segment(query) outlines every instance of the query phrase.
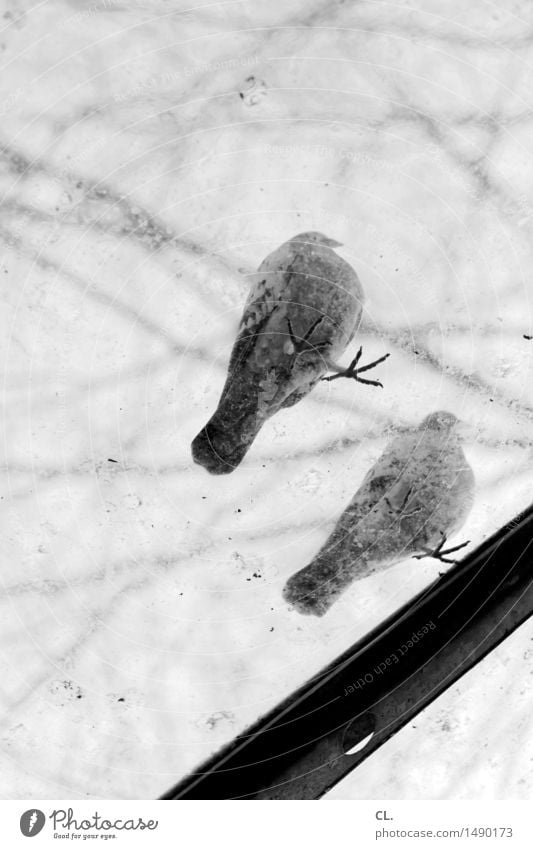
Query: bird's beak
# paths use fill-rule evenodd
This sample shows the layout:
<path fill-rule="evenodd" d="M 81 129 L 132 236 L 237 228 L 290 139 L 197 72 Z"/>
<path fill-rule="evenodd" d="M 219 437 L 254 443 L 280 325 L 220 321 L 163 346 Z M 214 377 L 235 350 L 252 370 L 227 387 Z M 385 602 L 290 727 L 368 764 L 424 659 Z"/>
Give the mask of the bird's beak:
<path fill-rule="evenodd" d="M 343 246 L 343 243 L 341 243 L 335 240 L 328 237 L 327 237 L 325 241 L 325 243 L 328 247 L 332 248 L 341 247 Z"/>

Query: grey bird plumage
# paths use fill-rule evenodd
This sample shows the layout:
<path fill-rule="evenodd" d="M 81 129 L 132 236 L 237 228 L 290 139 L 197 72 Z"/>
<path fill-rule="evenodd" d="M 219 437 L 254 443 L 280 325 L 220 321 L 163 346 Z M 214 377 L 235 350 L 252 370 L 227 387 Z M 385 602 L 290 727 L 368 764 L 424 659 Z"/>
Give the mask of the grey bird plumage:
<path fill-rule="evenodd" d="M 395 437 L 368 473 L 327 540 L 311 563 L 290 578 L 283 590 L 284 599 L 303 614 L 323 615 L 348 587 L 352 583 L 409 556 L 435 556 L 447 562 L 444 555 L 463 547 L 467 542 L 446 551 L 442 549 L 447 536 L 459 530 L 471 510 L 474 496 L 474 476 L 464 454 L 456 429 L 459 420 L 452 414 L 442 410 L 425 417 L 419 426 Z"/>
<path fill-rule="evenodd" d="M 266 420 L 282 408 L 291 406 L 306 396 L 328 371 L 366 383 L 381 384 L 358 377 L 386 357 L 362 368 L 356 368 L 361 352 L 346 370 L 335 363 L 353 338 L 361 319 L 364 297 L 362 286 L 354 269 L 333 251 L 341 244 L 317 232 L 307 232 L 294 237 L 265 258 L 254 277 L 230 358 L 227 377 L 216 411 L 191 444 L 193 459 L 214 474 L 230 473 L 239 465 Z"/>

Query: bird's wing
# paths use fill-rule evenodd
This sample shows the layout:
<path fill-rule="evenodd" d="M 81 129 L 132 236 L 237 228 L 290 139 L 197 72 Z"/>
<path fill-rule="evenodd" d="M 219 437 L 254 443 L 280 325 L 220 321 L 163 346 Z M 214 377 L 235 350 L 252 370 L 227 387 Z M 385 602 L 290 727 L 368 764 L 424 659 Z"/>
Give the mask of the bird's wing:
<path fill-rule="evenodd" d="M 418 430 L 413 433 L 399 437 L 393 450 L 380 460 L 385 461 L 392 475 L 383 503 L 374 510 L 373 518 L 376 522 L 393 516 L 402 517 L 402 541 L 410 541 L 414 549 L 430 546 L 439 541 L 440 534 L 451 534 L 462 525 L 472 506 L 474 487 L 474 478 L 460 445 L 455 438 L 429 432 L 423 434 Z"/>
<path fill-rule="evenodd" d="M 279 311 L 287 313 L 282 299 L 283 289 L 283 272 L 276 274 L 257 274 L 244 308 L 240 323 L 237 337 L 233 347 L 229 365 L 229 372 L 233 371 L 249 358 L 260 336 L 265 330 L 271 318 Z"/>
<path fill-rule="evenodd" d="M 276 304 L 282 300 L 290 283 L 290 274 L 292 270 L 298 263 L 299 257 L 285 244 L 267 256 L 261 263 L 258 270 L 252 278 L 252 282 L 241 320 L 241 326 L 252 321 L 260 320 L 261 316 L 269 312 Z"/>
<path fill-rule="evenodd" d="M 415 447 L 413 443 L 413 437 L 411 433 L 397 435 L 387 446 L 365 477 L 355 496 L 359 496 L 368 502 L 371 508 L 396 485 L 404 477 L 412 458 Z"/>
<path fill-rule="evenodd" d="M 232 353 L 230 364 L 230 371 L 247 359 L 257 343 L 259 337 L 269 324 L 270 330 L 277 335 L 277 344 L 271 339 L 272 345 L 276 348 L 281 347 L 289 337 L 289 326 L 287 321 L 288 309 L 291 303 L 292 282 L 291 278 L 293 274 L 303 275 L 307 270 L 304 257 L 300 254 L 294 254 L 283 246 L 267 257 L 261 264 L 253 280 L 248 298 L 245 304 L 236 341 Z"/>
<path fill-rule="evenodd" d="M 231 373 L 244 364 L 253 371 L 261 371 L 265 366 L 285 369 L 287 374 L 299 373 L 295 397 L 285 399 L 288 406 L 307 393 L 327 369 L 327 359 L 342 351 L 353 334 L 360 318 L 363 295 L 356 273 L 329 249 L 304 251 L 283 245 L 264 259 L 256 273 L 245 305 L 236 341 L 231 355 L 229 368 Z M 290 343 L 295 338 L 309 343 L 309 347 L 291 361 L 292 350 Z M 349 291 L 348 284 L 340 286 L 331 282 L 344 274 L 354 292 Z M 262 351 L 256 350 L 259 338 L 264 333 L 269 335 L 268 344 L 262 344 Z M 301 370 L 307 372 L 302 379 Z M 288 389 L 284 382 L 283 393 Z M 312 376 L 309 370 L 317 372 Z"/>
<path fill-rule="evenodd" d="M 352 533 L 357 530 L 357 524 L 370 514 L 383 498 L 393 496 L 396 489 L 403 478 L 412 447 L 412 439 L 411 434 L 396 436 L 388 445 L 368 472 L 341 516 L 336 528 L 341 534 Z"/>

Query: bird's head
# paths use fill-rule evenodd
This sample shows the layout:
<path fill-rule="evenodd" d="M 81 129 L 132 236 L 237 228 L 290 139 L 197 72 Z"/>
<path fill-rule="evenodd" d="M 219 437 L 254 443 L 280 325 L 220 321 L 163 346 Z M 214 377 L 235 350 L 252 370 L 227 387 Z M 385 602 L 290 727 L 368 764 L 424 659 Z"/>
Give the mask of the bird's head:
<path fill-rule="evenodd" d="M 425 417 L 419 426 L 419 430 L 426 430 L 427 429 L 439 431 L 445 433 L 450 432 L 460 424 L 460 421 L 454 414 L 447 411 L 439 410 L 441 411 L 436 411 Z"/>
<path fill-rule="evenodd" d="M 333 248 L 342 246 L 342 243 L 328 237 L 317 231 L 309 231 L 297 235 L 288 241 L 292 244 L 307 245 L 309 246 L 316 245 Z"/>

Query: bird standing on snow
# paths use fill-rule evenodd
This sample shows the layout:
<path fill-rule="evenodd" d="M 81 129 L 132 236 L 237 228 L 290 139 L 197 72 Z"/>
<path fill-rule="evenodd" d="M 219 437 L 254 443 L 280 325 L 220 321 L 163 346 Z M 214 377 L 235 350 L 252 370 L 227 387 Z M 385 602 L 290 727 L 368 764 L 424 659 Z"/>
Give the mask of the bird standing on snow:
<path fill-rule="evenodd" d="M 474 475 L 465 457 L 456 431 L 457 419 L 452 413 L 440 411 L 427 416 L 418 427 L 395 437 L 369 472 L 328 539 L 311 563 L 291 577 L 284 588 L 283 597 L 301 613 L 322 616 L 352 582 L 384 569 L 411 554 L 416 557 L 433 556 L 445 562 L 454 562 L 444 556 L 465 547 L 467 542 L 444 551 L 446 538 L 462 526 L 472 507 L 474 495 Z"/>
<path fill-rule="evenodd" d="M 362 349 L 347 369 L 335 363 L 351 341 L 360 323 L 364 299 L 362 286 L 353 268 L 333 251 L 341 244 L 317 232 L 307 232 L 294 237 L 269 255 L 261 264 L 253 282 L 230 359 L 227 377 L 216 412 L 192 443 L 193 459 L 214 474 L 230 473 L 239 465 L 265 421 L 281 408 L 291 406 L 301 400 L 329 370 L 335 372 L 328 380 L 344 376 L 363 383 L 381 386 L 379 381 L 368 380 L 359 376 L 387 358 L 388 354 L 368 365 L 357 368 Z"/>

